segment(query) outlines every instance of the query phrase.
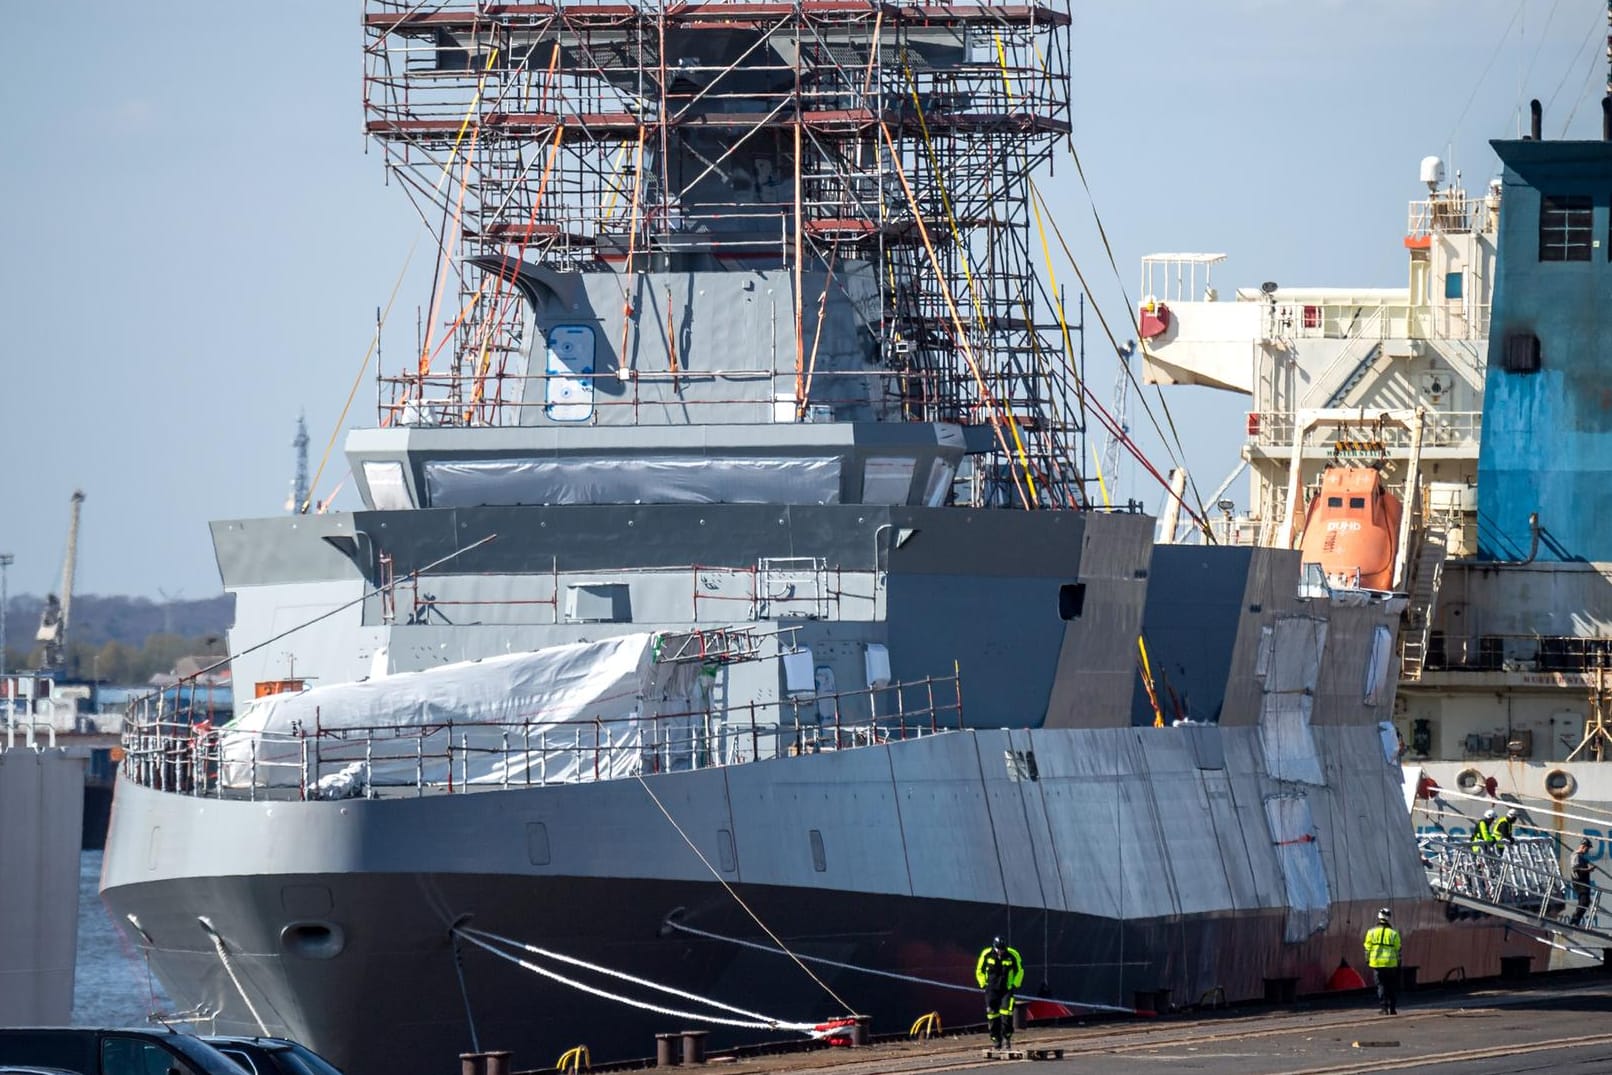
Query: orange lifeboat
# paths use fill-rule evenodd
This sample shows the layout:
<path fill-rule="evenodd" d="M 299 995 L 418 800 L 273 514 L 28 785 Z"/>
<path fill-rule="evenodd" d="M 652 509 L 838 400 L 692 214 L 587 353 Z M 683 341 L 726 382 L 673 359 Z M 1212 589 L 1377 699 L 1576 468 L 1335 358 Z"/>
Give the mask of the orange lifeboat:
<path fill-rule="evenodd" d="M 1330 466 L 1322 474 L 1320 491 L 1308 505 L 1300 546 L 1303 563 L 1319 563 L 1332 587 L 1386 590 L 1391 587 L 1403 507 L 1399 498 L 1386 490 L 1379 472 L 1371 467 Z"/>

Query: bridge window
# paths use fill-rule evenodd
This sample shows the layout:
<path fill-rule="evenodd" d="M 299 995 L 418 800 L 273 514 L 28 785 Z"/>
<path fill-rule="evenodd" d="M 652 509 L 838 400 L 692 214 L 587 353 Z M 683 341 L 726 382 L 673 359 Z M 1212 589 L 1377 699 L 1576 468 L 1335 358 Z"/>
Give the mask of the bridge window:
<path fill-rule="evenodd" d="M 1361 509 L 1365 508 L 1366 504 L 1364 497 L 1349 497 L 1349 507 L 1353 509 Z"/>
<path fill-rule="evenodd" d="M 1445 280 L 1445 299 L 1459 299 L 1463 297 L 1463 274 L 1460 270 L 1446 273 Z"/>
<path fill-rule="evenodd" d="M 1587 195 L 1545 196 L 1542 200 L 1539 228 L 1539 261 L 1589 261 L 1592 241 L 1592 199 Z"/>
<path fill-rule="evenodd" d="M 1343 505 L 1343 499 L 1338 496 L 1329 496 L 1327 500 L 1327 506 L 1333 508 L 1341 508 Z"/>

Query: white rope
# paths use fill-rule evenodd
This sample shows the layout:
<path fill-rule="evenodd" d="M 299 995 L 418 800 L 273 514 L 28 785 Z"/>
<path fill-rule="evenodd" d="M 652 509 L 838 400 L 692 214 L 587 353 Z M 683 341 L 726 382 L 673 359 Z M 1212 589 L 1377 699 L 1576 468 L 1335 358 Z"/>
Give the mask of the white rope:
<path fill-rule="evenodd" d="M 614 978 L 622 978 L 630 982 L 667 993 L 673 993 L 686 999 L 747 1016 L 751 1019 L 722 1019 L 716 1015 L 708 1015 L 697 1012 L 686 1012 L 674 1007 L 665 1007 L 614 993 L 565 977 L 559 973 L 496 948 L 472 934 L 481 932 L 460 927 L 456 931 L 466 940 L 480 948 L 484 948 L 495 956 L 505 959 L 553 981 L 601 998 L 661 1015 L 676 1015 L 681 1019 L 695 1019 L 710 1023 L 718 1023 L 724 1027 L 744 1027 L 753 1030 L 794 1030 L 808 1033 L 816 1028 L 816 1023 L 792 1023 L 777 1019 L 767 1019 L 766 1015 L 761 1015 L 704 998 L 640 978 L 580 961 L 569 956 L 563 956 L 504 938 L 498 940 L 560 961 L 579 965 Z M 486 936 L 497 936 L 490 933 Z"/>
<path fill-rule="evenodd" d="M 776 934 L 744 900 L 712 864 L 663 804 L 640 772 L 636 779 L 663 815 L 716 880 L 749 916 L 776 945 L 776 949 L 769 949 L 789 956 L 811 980 L 821 988 L 850 1015 L 856 1015 L 855 1010 L 797 956 L 787 948 Z"/>
<path fill-rule="evenodd" d="M 770 1024 L 776 1022 L 766 1015 L 730 1005 L 656 982 L 522 942 L 486 931 L 461 925 L 457 930 L 469 939 L 471 934 L 537 955 L 596 972 L 603 975 L 709 1006 L 751 1019 Z"/>
<path fill-rule="evenodd" d="M 221 936 L 208 918 L 204 916 L 198 916 L 198 920 L 210 937 L 227 975 L 235 987 L 264 1037 L 271 1036 L 268 1029 L 239 980 L 233 968 Z"/>
<path fill-rule="evenodd" d="M 667 921 L 670 928 L 704 938 L 728 943 L 776 955 L 786 955 L 792 958 L 891 979 L 958 991 L 980 992 L 977 986 L 926 978 L 851 964 L 820 957 L 800 955 L 758 942 L 720 935 L 674 921 Z M 1135 1014 L 1138 1009 L 1100 1004 L 1086 1001 L 1015 994 L 1023 1000 L 1037 1000 L 1087 1009 L 1128 1014 Z"/>
<path fill-rule="evenodd" d="M 1437 790 L 1432 799 L 1417 798 L 1417 807 L 1426 813 L 1433 814 L 1436 808 L 1424 804 L 1448 797 L 1487 802 L 1492 804 L 1508 802 L 1491 796 L 1474 794 L 1440 786 Z M 1608 817 L 1598 817 L 1555 810 L 1553 805 L 1552 816 L 1558 816 L 1565 819 L 1604 825 L 1609 823 Z M 1555 835 L 1551 831 L 1536 825 L 1519 826 L 1549 835 Z M 1612 837 L 1589 837 L 1593 840 L 1606 841 Z M 1538 799 L 1534 796 L 1518 795 L 1521 799 Z M 1457 814 L 1464 820 L 1471 820 L 1463 814 Z M 1539 799 L 1542 804 L 1548 800 Z"/>

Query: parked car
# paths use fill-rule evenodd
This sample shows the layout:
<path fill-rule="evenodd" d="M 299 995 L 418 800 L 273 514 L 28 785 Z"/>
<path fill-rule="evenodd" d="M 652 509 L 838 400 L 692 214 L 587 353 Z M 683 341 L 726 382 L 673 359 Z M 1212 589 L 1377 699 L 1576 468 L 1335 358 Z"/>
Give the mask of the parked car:
<path fill-rule="evenodd" d="M 80 1075 L 241 1075 L 234 1062 L 195 1036 L 162 1029 L 42 1028 L 0 1028 L 0 1072 L 8 1069 L 62 1071 Z"/>
<path fill-rule="evenodd" d="M 333 1064 L 299 1043 L 281 1038 L 207 1035 L 203 1039 L 252 1075 L 343 1075 Z"/>

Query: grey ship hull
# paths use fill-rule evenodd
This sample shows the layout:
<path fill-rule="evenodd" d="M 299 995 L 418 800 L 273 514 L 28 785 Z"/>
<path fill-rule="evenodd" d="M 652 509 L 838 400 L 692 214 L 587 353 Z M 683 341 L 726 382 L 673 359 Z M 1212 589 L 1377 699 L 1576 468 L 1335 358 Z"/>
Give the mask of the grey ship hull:
<path fill-rule="evenodd" d="M 1141 990 L 1189 1003 L 1218 988 L 1230 1000 L 1260 996 L 1267 978 L 1295 977 L 1301 989 L 1317 989 L 1342 958 L 1356 959 L 1359 934 L 1382 902 L 1395 904 L 1408 937 L 1407 962 L 1442 967 L 1463 942 L 1461 961 L 1477 969 L 1493 931 L 1439 931 L 1396 786 L 1373 727 L 1316 729 L 1331 786 L 1310 791 L 1332 899 L 1325 927 L 1297 944 L 1283 942 L 1289 907 L 1261 801 L 1281 788 L 1258 771 L 1258 729 L 1110 729 L 958 732 L 902 743 L 647 778 L 647 785 L 745 903 L 798 954 L 966 986 L 981 939 L 1001 932 L 1027 955 L 1029 991 L 1128 1008 Z M 439 1071 L 476 1036 L 484 1048 L 514 1048 L 517 1067 L 551 1065 L 565 1048 L 586 1042 L 596 1057 L 647 1055 L 656 1031 L 681 1030 L 688 1019 L 638 1012 L 556 985 L 471 947 L 462 951 L 462 993 L 449 928 L 457 921 L 788 1020 L 808 1022 L 842 1013 L 833 999 L 786 959 L 667 928 L 670 920 L 726 937 L 763 940 L 760 930 L 688 848 L 638 780 L 414 799 L 295 803 L 205 801 L 122 784 L 110 844 L 133 851 L 109 856 L 103 894 L 116 915 L 138 922 L 158 974 L 178 1004 L 216 1010 L 218 1030 L 283 1033 L 308 1042 L 354 1074 Z M 887 1033 L 934 1009 L 950 1024 L 980 1020 L 976 995 L 818 965 L 832 991 Z M 1015 780 L 1002 758 L 1009 751 L 1034 751 L 1039 778 Z M 336 930 L 338 953 L 307 947 L 308 926 Z M 226 962 L 197 919 L 206 916 L 229 954 Z M 824 850 L 814 863 L 812 831 Z"/>

